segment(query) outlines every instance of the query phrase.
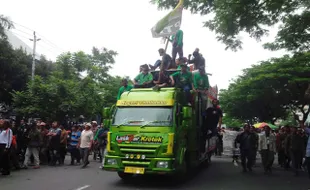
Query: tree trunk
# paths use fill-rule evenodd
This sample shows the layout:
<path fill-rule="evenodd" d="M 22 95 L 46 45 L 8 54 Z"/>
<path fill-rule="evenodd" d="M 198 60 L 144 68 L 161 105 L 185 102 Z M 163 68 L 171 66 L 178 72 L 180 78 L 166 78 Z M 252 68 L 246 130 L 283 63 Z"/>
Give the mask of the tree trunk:
<path fill-rule="evenodd" d="M 305 92 L 305 99 L 309 101 L 310 101 L 310 84 L 309 82 L 307 90 Z"/>

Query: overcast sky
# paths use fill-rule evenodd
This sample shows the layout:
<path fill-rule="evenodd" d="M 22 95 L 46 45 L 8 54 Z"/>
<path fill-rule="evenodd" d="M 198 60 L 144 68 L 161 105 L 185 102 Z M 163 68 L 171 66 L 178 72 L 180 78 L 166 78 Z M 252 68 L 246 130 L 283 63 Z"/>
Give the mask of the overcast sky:
<path fill-rule="evenodd" d="M 122 76 L 127 75 L 134 78 L 138 73 L 139 65 L 147 63 L 153 64 L 159 57 L 157 50 L 165 45 L 161 43 L 161 39 L 152 38 L 150 30 L 158 20 L 164 16 L 168 11 L 160 11 L 147 0 L 87 0 L 55 0 L 51 1 L 33 0 L 1 0 L 0 13 L 11 18 L 16 24 L 16 29 L 11 31 L 32 47 L 32 43 L 26 38 L 31 38 L 32 31 L 28 29 L 35 30 L 42 39 L 38 43 L 37 52 L 45 55 L 50 59 L 55 60 L 57 55 L 64 51 L 81 51 L 89 52 L 93 46 L 100 47 L 105 47 L 116 51 L 120 54 L 116 57 L 116 63 L 111 71 L 112 75 L 118 75 Z M 215 40 L 215 34 L 202 26 L 207 17 L 197 15 L 191 15 L 188 11 L 184 11 L 182 24 L 181 28 L 184 32 L 184 56 L 191 54 L 197 46 L 206 59 L 206 71 L 214 75 L 210 78 L 211 85 L 218 85 L 219 89 L 227 88 L 231 79 L 242 73 L 241 70 L 268 58 L 281 56 L 284 52 L 272 52 L 262 49 L 262 43 L 257 42 L 246 35 L 241 36 L 244 42 L 242 51 L 234 52 L 229 50 L 225 52 L 225 46 Z M 272 29 L 272 33 L 268 37 L 263 39 L 263 42 L 271 41 L 276 33 L 276 29 Z M 167 52 L 171 55 L 171 44 Z"/>

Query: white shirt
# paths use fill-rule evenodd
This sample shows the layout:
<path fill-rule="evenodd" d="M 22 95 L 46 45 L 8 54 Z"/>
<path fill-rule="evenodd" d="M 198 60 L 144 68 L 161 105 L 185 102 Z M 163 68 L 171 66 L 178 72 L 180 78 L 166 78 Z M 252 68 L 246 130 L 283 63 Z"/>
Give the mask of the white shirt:
<path fill-rule="evenodd" d="M 10 148 L 11 147 L 12 139 L 12 130 L 10 129 L 6 129 L 8 130 L 0 130 L 0 144 L 5 144 L 6 146 L 6 148 Z"/>
<path fill-rule="evenodd" d="M 91 143 L 93 139 L 93 135 L 94 137 L 92 130 L 83 130 L 81 134 L 80 147 L 81 148 L 89 148 L 91 147 Z"/>

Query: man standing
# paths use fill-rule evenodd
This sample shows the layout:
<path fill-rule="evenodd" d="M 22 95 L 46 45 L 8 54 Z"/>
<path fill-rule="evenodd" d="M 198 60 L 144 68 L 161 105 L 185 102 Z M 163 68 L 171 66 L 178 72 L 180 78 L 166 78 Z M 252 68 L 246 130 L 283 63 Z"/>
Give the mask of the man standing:
<path fill-rule="evenodd" d="M 235 142 L 240 144 L 241 162 L 243 168 L 243 172 L 247 172 L 247 168 L 250 171 L 252 171 L 253 161 L 253 157 L 254 153 L 256 150 L 256 138 L 254 134 L 250 132 L 250 128 L 248 124 L 245 124 L 244 129 L 244 131 L 238 135 Z"/>
<path fill-rule="evenodd" d="M 265 174 L 273 172 L 272 171 L 272 165 L 274 161 L 274 156 L 276 153 L 276 139 L 275 135 L 271 132 L 271 130 L 269 126 L 265 126 L 264 129 L 266 131 L 259 136 L 259 140 L 258 149 L 261 155 L 262 159 L 263 166 L 264 168 Z"/>
<path fill-rule="evenodd" d="M 9 160 L 10 151 L 12 140 L 13 133 L 11 129 L 10 128 L 10 122 L 7 120 L 0 120 L 0 169 L 2 173 L 2 175 L 10 175 L 10 158 Z"/>
<path fill-rule="evenodd" d="M 59 164 L 60 162 L 60 151 L 59 153 L 60 143 L 61 130 L 58 126 L 58 122 L 54 121 L 52 124 L 52 127 L 47 135 L 49 138 L 49 152 L 51 160 L 50 165 L 55 166 L 58 160 Z"/>
<path fill-rule="evenodd" d="M 119 100 L 121 96 L 124 92 L 129 91 L 133 88 L 130 84 L 129 86 L 128 83 L 127 79 L 122 79 L 122 85 L 119 89 L 117 97 L 117 100 Z"/>
<path fill-rule="evenodd" d="M 65 129 L 63 125 L 60 125 L 61 132 L 60 141 L 60 145 L 59 149 L 60 155 L 60 165 L 63 165 L 64 163 L 65 158 L 67 151 L 67 143 L 68 133 Z"/>
<path fill-rule="evenodd" d="M 89 160 L 88 159 L 90 151 L 92 146 L 93 140 L 93 133 L 91 129 L 91 125 L 92 124 L 88 123 L 85 125 L 85 129 L 82 131 L 81 136 L 79 143 L 80 150 L 81 156 L 83 160 L 83 164 L 82 168 L 84 168 L 89 164 Z"/>
<path fill-rule="evenodd" d="M 78 147 L 77 148 L 79 140 L 81 136 L 81 132 L 77 130 L 77 125 L 74 125 L 72 128 L 70 141 L 69 146 L 69 148 L 71 156 L 71 165 L 74 165 L 75 160 L 78 163 L 76 164 L 80 164 L 80 153 Z"/>
<path fill-rule="evenodd" d="M 205 68 L 205 60 L 203 56 L 201 56 L 203 55 L 199 53 L 199 49 L 197 47 L 193 53 L 194 59 L 190 59 L 191 54 L 189 57 L 188 63 L 193 64 L 194 64 L 194 68 L 195 70 L 201 67 L 204 68 Z"/>
<path fill-rule="evenodd" d="M 36 123 L 32 123 L 30 131 L 28 135 L 29 142 L 26 151 L 25 158 L 23 166 L 23 168 L 27 169 L 29 160 L 31 159 L 29 158 L 33 155 L 35 166 L 32 168 L 37 169 L 40 167 L 39 153 L 39 149 L 42 142 L 42 139 L 40 131 L 37 128 Z"/>
<path fill-rule="evenodd" d="M 179 58 L 183 58 L 183 32 L 182 30 L 178 30 L 175 35 L 172 35 L 170 40 L 169 38 L 169 41 L 172 42 L 172 60 L 174 64 L 175 62 L 175 60 L 178 53 L 179 57 Z"/>

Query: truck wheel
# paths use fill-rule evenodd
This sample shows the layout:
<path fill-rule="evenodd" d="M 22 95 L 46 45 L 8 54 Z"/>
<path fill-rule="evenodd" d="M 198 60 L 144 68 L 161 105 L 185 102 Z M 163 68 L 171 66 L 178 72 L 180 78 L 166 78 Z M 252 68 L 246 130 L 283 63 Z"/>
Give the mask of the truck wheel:
<path fill-rule="evenodd" d="M 126 181 L 126 180 L 130 180 L 133 176 L 133 174 L 130 174 L 122 172 L 117 172 L 119 177 L 123 180 Z"/>

